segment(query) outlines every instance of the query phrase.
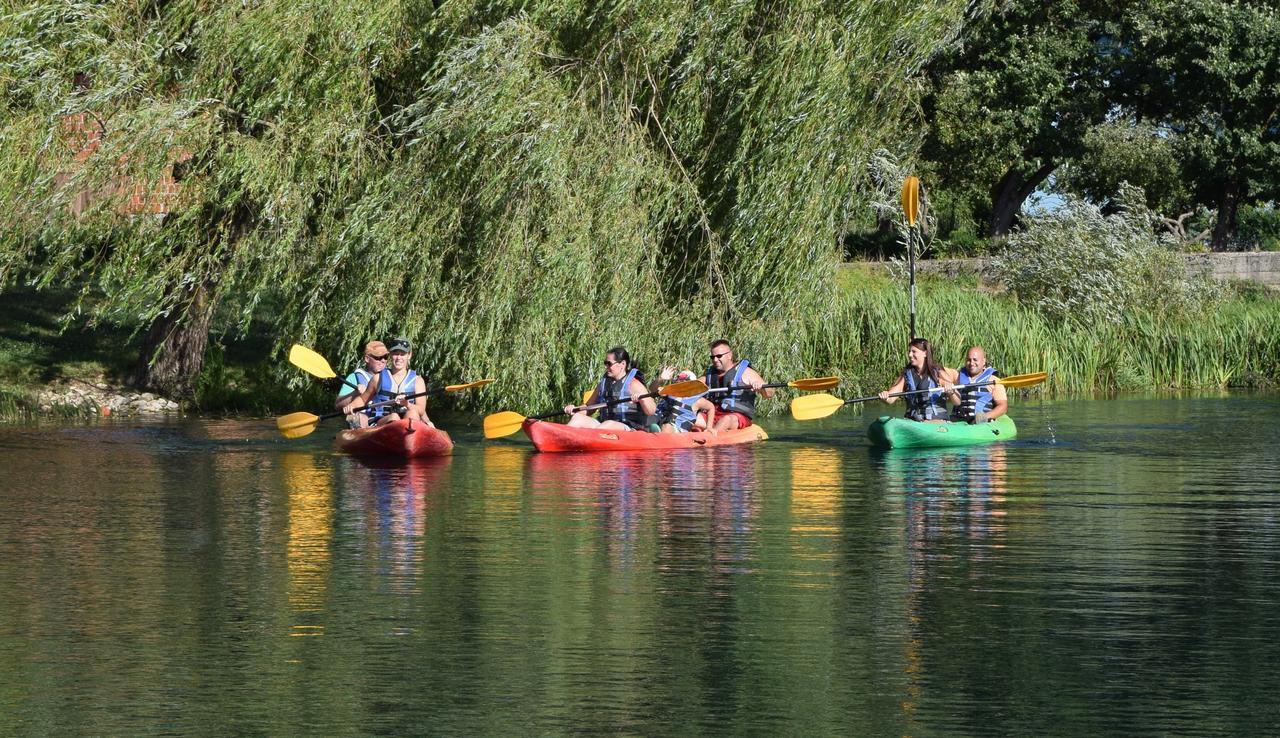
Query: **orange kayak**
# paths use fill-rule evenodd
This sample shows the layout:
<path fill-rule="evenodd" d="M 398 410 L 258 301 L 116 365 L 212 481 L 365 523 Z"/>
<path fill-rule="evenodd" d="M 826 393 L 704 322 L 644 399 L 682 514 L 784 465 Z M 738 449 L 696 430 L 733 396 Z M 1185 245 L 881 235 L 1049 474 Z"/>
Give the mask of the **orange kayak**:
<path fill-rule="evenodd" d="M 419 422 L 400 419 L 382 426 L 340 431 L 335 440 L 335 447 L 339 450 L 355 455 L 382 456 L 394 456 L 409 458 L 451 455 L 453 443 L 448 433 L 437 428 L 430 428 Z"/>
<path fill-rule="evenodd" d="M 639 451 L 685 449 L 744 444 L 767 439 L 768 435 L 761 426 L 753 425 L 747 428 L 714 434 L 700 433 L 652 433 L 641 431 L 621 431 L 571 427 L 566 425 L 530 419 L 524 423 L 523 430 L 540 452 Z"/>

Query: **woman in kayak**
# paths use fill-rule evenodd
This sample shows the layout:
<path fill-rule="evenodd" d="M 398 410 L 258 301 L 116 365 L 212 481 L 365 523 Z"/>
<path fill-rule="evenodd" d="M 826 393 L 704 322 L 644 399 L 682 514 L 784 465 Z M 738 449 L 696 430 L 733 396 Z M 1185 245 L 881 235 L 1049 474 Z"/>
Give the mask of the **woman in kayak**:
<path fill-rule="evenodd" d="M 717 406 L 704 397 L 704 393 L 687 398 L 663 397 L 657 404 L 657 414 L 661 423 L 661 432 L 672 433 L 681 433 L 701 431 L 711 428 L 713 434 Z M 660 383 L 692 381 L 698 377 L 690 370 L 685 369 L 678 372 L 671 366 L 663 366 L 658 380 L 650 389 L 656 392 Z"/>
<path fill-rule="evenodd" d="M 371 412 L 378 425 L 384 425 L 402 417 L 421 422 L 428 427 L 434 427 L 427 414 L 425 396 L 426 386 L 425 379 L 408 367 L 412 356 L 410 341 L 404 338 L 396 338 L 390 342 L 389 350 L 390 358 L 386 367 L 372 377 L 361 398 L 365 405 L 387 402 L 395 403 L 373 408 Z"/>
<path fill-rule="evenodd" d="M 606 352 L 604 364 L 604 373 L 596 389 L 587 400 L 587 405 L 603 402 L 618 401 L 599 410 L 599 419 L 592 418 L 579 407 L 569 405 L 564 408 L 566 414 L 570 415 L 568 426 L 626 431 L 646 429 L 656 412 L 656 404 L 652 398 L 644 397 L 638 400 L 631 400 L 646 394 L 647 390 L 640 377 L 638 369 L 633 366 L 629 355 L 623 347 L 615 347 Z"/>
<path fill-rule="evenodd" d="M 909 342 L 908 359 L 902 375 L 890 388 L 879 393 L 880 400 L 892 405 L 898 398 L 891 395 L 903 392 L 913 392 L 919 390 L 932 390 L 903 396 L 907 405 L 906 418 L 923 422 L 946 422 L 948 415 L 946 405 L 947 394 L 953 391 L 958 372 L 935 362 L 929 340 L 922 338 L 914 338 Z"/>

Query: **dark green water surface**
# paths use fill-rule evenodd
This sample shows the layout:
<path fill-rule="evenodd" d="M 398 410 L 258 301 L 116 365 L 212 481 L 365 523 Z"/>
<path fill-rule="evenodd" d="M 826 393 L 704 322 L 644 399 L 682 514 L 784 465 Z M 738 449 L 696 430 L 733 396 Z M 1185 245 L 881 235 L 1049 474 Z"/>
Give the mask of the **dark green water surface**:
<path fill-rule="evenodd" d="M 379 467 L 330 453 L 328 428 L 298 442 L 279 439 L 270 420 L 0 428 L 0 735 L 689 735 L 1275 735 L 1280 726 L 1280 395 L 1237 395 L 1014 403 L 1018 440 L 956 451 L 874 453 L 865 442 L 866 417 L 847 411 L 814 423 L 767 419 L 772 440 L 756 446 L 655 455 L 539 455 L 524 440 L 482 441 L 477 427 L 460 429 L 454 458 Z"/>

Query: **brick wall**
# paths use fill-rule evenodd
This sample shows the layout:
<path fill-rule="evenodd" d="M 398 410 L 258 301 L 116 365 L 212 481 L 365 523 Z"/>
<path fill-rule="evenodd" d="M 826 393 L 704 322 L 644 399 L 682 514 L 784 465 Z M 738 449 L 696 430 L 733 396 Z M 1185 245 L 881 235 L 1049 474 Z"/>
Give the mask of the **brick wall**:
<path fill-rule="evenodd" d="M 71 211 L 77 217 L 87 209 L 93 200 L 117 195 L 123 192 L 126 196 L 119 207 L 121 213 L 129 215 L 163 215 L 169 212 L 179 193 L 179 186 L 173 176 L 173 164 L 190 158 L 190 152 L 175 151 L 169 164 L 156 181 L 144 183 L 125 176 L 117 178 L 113 186 L 101 192 L 82 191 L 72 200 Z M 103 138 L 103 128 L 100 122 L 84 113 L 65 116 L 62 121 L 63 140 L 75 151 L 74 160 L 77 166 L 81 166 L 98 150 Z M 60 185 L 68 181 L 74 172 L 62 171 L 54 181 Z M 127 161 L 127 155 L 120 158 L 121 165 Z"/>

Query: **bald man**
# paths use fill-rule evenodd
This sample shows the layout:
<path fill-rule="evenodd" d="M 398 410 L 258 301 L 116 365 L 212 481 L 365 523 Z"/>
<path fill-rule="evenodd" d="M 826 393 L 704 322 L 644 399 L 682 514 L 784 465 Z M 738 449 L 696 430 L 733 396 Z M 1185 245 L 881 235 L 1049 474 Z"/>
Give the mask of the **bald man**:
<path fill-rule="evenodd" d="M 995 383 L 996 371 L 988 365 L 984 349 L 978 345 L 968 350 L 964 364 L 959 370 L 955 390 L 949 394 L 954 405 L 950 419 L 974 424 L 988 422 L 1006 414 L 1008 406 L 1007 394 L 1004 385 Z"/>

